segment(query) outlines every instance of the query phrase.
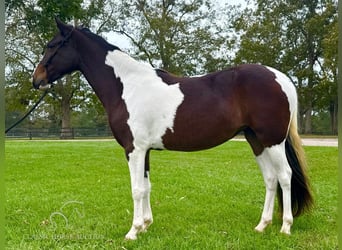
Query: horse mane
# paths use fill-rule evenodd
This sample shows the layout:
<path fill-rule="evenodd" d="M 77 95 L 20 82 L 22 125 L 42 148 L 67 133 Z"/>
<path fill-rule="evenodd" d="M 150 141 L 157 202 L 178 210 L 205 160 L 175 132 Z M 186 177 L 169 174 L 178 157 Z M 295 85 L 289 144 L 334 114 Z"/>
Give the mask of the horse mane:
<path fill-rule="evenodd" d="M 174 74 L 176 73 L 172 73 L 164 69 L 158 68 L 155 69 L 157 73 L 171 75 L 169 76 L 176 77 L 183 77 L 185 76 Z"/>
<path fill-rule="evenodd" d="M 180 76 L 178 76 L 163 69 L 155 69 L 157 75 L 162 78 L 165 83 L 170 84 L 174 84 L 178 82 L 180 78 L 184 78 Z"/>
<path fill-rule="evenodd" d="M 85 27 L 78 27 L 77 29 L 89 38 L 96 41 L 97 42 L 103 47 L 107 49 L 108 50 L 112 50 L 110 51 L 117 50 L 121 50 L 120 48 L 107 42 L 104 38 L 90 31 L 90 29 Z"/>

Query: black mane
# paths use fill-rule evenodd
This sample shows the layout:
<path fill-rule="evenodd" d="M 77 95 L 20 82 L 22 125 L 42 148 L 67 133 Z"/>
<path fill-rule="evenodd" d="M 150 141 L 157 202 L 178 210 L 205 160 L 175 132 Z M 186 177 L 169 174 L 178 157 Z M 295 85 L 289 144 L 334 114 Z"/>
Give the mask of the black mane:
<path fill-rule="evenodd" d="M 113 51 L 114 50 L 121 50 L 120 48 L 107 42 L 104 38 L 92 32 L 87 28 L 82 27 L 77 29 L 82 32 L 85 35 L 93 40 L 97 41 L 102 46 L 109 50 Z"/>

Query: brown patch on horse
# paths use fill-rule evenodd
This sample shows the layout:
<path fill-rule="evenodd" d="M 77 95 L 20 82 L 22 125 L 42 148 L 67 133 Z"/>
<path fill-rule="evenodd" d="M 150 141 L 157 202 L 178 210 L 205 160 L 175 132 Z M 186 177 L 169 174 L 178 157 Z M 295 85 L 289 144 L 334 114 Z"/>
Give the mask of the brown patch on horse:
<path fill-rule="evenodd" d="M 252 139 L 249 134 L 249 140 L 254 141 L 257 139 L 263 147 L 269 147 L 281 143 L 286 138 L 290 119 L 289 101 L 286 95 L 281 88 L 280 84 L 276 80 L 274 73 L 270 71 L 265 67 L 260 65 L 242 65 L 236 68 L 238 71 L 236 81 L 239 82 L 239 90 L 240 98 L 244 101 L 242 105 L 242 112 L 243 112 L 246 125 L 252 130 L 256 137 Z M 253 144 L 257 153 L 263 148 L 255 142 Z"/>
<path fill-rule="evenodd" d="M 226 141 L 231 138 L 243 127 L 242 120 L 242 115 L 240 111 L 238 103 L 232 97 L 236 92 L 234 83 L 232 84 L 235 72 L 231 70 L 225 70 L 200 77 L 180 77 L 176 79 L 180 84 L 180 88 L 184 95 L 184 100 L 178 108 L 174 123 L 173 129 L 169 129 L 163 137 L 163 142 L 166 148 L 173 150 L 192 151 L 206 149 L 216 146 Z"/>
<path fill-rule="evenodd" d="M 200 77 L 179 77 L 173 76 L 164 71 L 159 72 L 159 76 L 165 81 L 169 83 L 179 82 L 181 90 L 184 94 L 184 101 L 179 107 L 176 115 L 173 129 L 169 129 L 163 137 L 164 146 L 168 149 L 189 151 L 205 149 L 218 145 L 228 140 L 233 137 L 240 131 L 245 131 L 246 137 L 252 148 L 255 155 L 259 155 L 265 147 L 269 147 L 280 143 L 286 138 L 290 117 L 290 111 L 287 97 L 281 88 L 280 84 L 276 82 L 274 74 L 265 67 L 260 65 L 242 65 L 237 67 L 213 73 Z"/>

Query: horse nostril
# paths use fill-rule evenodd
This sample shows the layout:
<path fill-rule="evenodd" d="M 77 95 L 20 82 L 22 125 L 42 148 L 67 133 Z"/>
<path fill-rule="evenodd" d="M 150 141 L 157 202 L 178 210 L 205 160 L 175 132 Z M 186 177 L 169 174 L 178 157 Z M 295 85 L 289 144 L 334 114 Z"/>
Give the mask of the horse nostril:
<path fill-rule="evenodd" d="M 33 86 L 35 89 L 39 89 L 40 85 L 36 84 L 33 84 Z"/>
<path fill-rule="evenodd" d="M 35 89 L 39 89 L 43 84 L 44 86 L 44 80 L 42 79 L 37 79 L 34 77 L 33 76 L 32 81 L 33 86 Z"/>

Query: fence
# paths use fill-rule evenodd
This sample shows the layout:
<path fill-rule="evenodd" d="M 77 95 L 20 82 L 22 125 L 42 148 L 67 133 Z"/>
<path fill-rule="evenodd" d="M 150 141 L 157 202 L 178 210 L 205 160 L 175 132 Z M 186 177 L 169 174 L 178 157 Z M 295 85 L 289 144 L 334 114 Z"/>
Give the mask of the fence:
<path fill-rule="evenodd" d="M 64 139 L 87 138 L 108 137 L 112 137 L 112 132 L 108 127 L 98 128 L 92 128 L 77 127 L 73 128 L 67 128 L 69 129 L 61 128 L 15 128 L 11 130 L 6 134 L 6 138 L 13 138 L 32 139 L 36 138 L 47 139 Z"/>

